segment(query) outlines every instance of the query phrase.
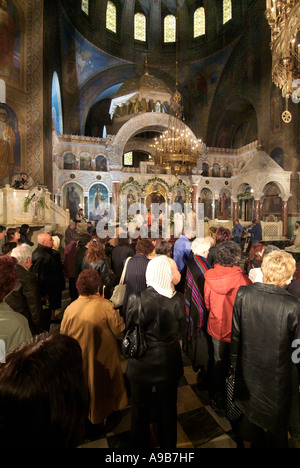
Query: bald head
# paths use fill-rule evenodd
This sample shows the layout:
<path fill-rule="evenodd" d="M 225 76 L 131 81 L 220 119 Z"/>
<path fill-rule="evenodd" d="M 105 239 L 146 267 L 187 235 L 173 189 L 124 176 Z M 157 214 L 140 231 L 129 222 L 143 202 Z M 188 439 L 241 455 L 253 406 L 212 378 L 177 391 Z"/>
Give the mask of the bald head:
<path fill-rule="evenodd" d="M 51 249 L 53 245 L 53 241 L 52 236 L 48 233 L 39 233 L 37 237 L 38 243 L 42 245 L 47 247 L 51 247 Z"/>

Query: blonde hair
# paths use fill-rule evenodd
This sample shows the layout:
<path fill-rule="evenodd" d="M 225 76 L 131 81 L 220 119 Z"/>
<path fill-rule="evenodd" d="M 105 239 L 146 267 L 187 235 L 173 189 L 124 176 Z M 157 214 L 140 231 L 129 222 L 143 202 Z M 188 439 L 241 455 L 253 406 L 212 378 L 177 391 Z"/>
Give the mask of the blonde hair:
<path fill-rule="evenodd" d="M 293 276 L 296 268 L 296 262 L 292 255 L 282 250 L 276 250 L 264 256 L 261 268 L 263 276 L 263 282 L 267 284 L 272 284 L 283 288 L 287 283 Z"/>
<path fill-rule="evenodd" d="M 89 263 L 97 263 L 100 259 L 105 258 L 106 260 L 105 249 L 104 245 L 101 239 L 97 237 L 93 237 L 90 241 L 86 246 L 87 247 L 86 258 Z"/>
<path fill-rule="evenodd" d="M 56 250 L 58 250 L 60 245 L 60 238 L 57 236 L 52 236 L 53 242 L 53 248 Z"/>

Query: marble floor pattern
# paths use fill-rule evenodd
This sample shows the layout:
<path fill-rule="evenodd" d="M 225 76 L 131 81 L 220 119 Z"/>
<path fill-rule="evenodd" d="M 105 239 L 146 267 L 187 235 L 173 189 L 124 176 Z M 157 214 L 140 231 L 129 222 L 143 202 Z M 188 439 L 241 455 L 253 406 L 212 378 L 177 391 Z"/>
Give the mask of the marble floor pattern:
<path fill-rule="evenodd" d="M 197 383 L 197 373 L 194 372 L 188 359 L 183 355 L 184 363 L 184 375 L 180 381 L 178 391 L 177 414 L 178 412 L 177 423 L 178 434 L 177 439 L 177 448 L 182 449 L 205 448 L 235 448 L 237 447 L 231 426 L 227 419 L 218 417 L 209 404 L 209 400 L 207 391 L 201 390 Z M 120 423 L 114 428 L 112 432 L 104 434 L 103 436 L 94 440 L 84 440 L 80 446 L 82 448 L 130 449 L 130 431 L 131 409 L 129 406 L 121 410 L 122 416 Z M 153 449 L 158 447 L 156 432 L 155 419 L 151 425 L 151 430 Z M 126 369 L 126 360 L 122 358 L 122 364 L 124 373 Z"/>
<path fill-rule="evenodd" d="M 177 421 L 178 434 L 177 439 L 177 449 L 206 448 L 237 448 L 236 438 L 229 421 L 224 417 L 219 417 L 210 406 L 208 392 L 202 389 L 197 382 L 197 373 L 193 371 L 191 363 L 187 357 L 183 354 L 184 370 L 184 375 L 179 383 L 177 409 L 178 416 Z M 93 440 L 84 439 L 79 448 L 130 449 L 130 432 L 131 410 L 130 406 L 121 410 L 122 416 L 121 422 L 113 429 L 113 431 Z M 50 332 L 58 332 L 60 328 L 60 323 L 64 310 L 70 302 L 70 300 L 67 288 L 63 293 L 63 300 L 62 309 L 58 311 L 57 322 L 51 326 Z M 156 432 L 154 423 L 151 428 L 153 448 L 158 448 Z M 126 368 L 126 359 L 121 355 L 122 367 L 125 376 Z M 240 266 L 242 267 L 246 256 L 244 253 Z M 296 275 L 299 264 L 297 263 Z"/>
<path fill-rule="evenodd" d="M 213 410 L 209 404 L 209 396 L 207 391 L 202 389 L 197 382 L 198 373 L 193 371 L 190 360 L 183 353 L 184 374 L 179 383 L 178 391 L 177 412 L 177 427 L 178 431 L 177 442 L 177 448 L 181 449 L 204 448 L 237 448 L 233 431 L 229 422 L 226 418 L 219 417 Z M 80 448 L 130 449 L 130 433 L 131 409 L 130 405 L 121 410 L 122 418 L 120 422 L 112 431 L 92 440 L 86 439 L 82 441 Z M 57 321 L 51 325 L 50 332 L 53 333 L 59 332 L 60 328 L 60 323 L 65 309 L 70 302 L 68 289 L 63 292 L 63 301 L 62 308 L 57 313 Z M 153 448 L 158 448 L 155 421 L 151 427 L 152 440 Z M 125 358 L 121 356 L 122 369 L 125 376 L 127 362 Z M 126 384 L 129 385 L 125 377 Z"/>

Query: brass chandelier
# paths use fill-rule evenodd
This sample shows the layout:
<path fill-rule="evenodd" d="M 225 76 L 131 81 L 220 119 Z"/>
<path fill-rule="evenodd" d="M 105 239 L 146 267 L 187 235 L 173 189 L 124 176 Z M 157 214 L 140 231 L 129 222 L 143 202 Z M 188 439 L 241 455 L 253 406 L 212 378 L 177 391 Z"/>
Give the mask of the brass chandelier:
<path fill-rule="evenodd" d="M 286 109 L 282 116 L 283 121 L 287 123 L 291 122 L 292 116 L 288 109 L 288 100 L 291 98 L 294 103 L 300 103 L 300 6 L 300 0 L 266 0 L 266 7 L 267 5 L 266 15 L 271 31 L 271 42 L 270 46 L 272 54 L 272 79 L 275 85 L 281 89 L 282 95 L 286 100 Z"/>
<path fill-rule="evenodd" d="M 156 166 L 163 170 L 169 171 L 176 175 L 189 175 L 194 167 L 198 166 L 200 157 L 203 157 L 203 153 L 205 146 L 202 140 L 195 139 L 191 131 L 182 120 L 175 116 L 169 115 L 168 128 L 160 137 L 156 137 L 153 144 L 150 145 L 154 150 L 153 158 Z"/>

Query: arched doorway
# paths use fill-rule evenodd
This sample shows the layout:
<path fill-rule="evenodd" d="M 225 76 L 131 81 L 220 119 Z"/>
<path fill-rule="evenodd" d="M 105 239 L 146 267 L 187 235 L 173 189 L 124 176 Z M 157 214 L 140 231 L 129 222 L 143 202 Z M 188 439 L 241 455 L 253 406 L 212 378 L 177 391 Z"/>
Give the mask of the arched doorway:
<path fill-rule="evenodd" d="M 268 222 L 276 222 L 282 220 L 282 200 L 279 196 L 281 192 L 279 188 L 275 182 L 270 182 L 265 186 L 263 190 L 264 196 L 262 207 L 262 220 Z"/>

